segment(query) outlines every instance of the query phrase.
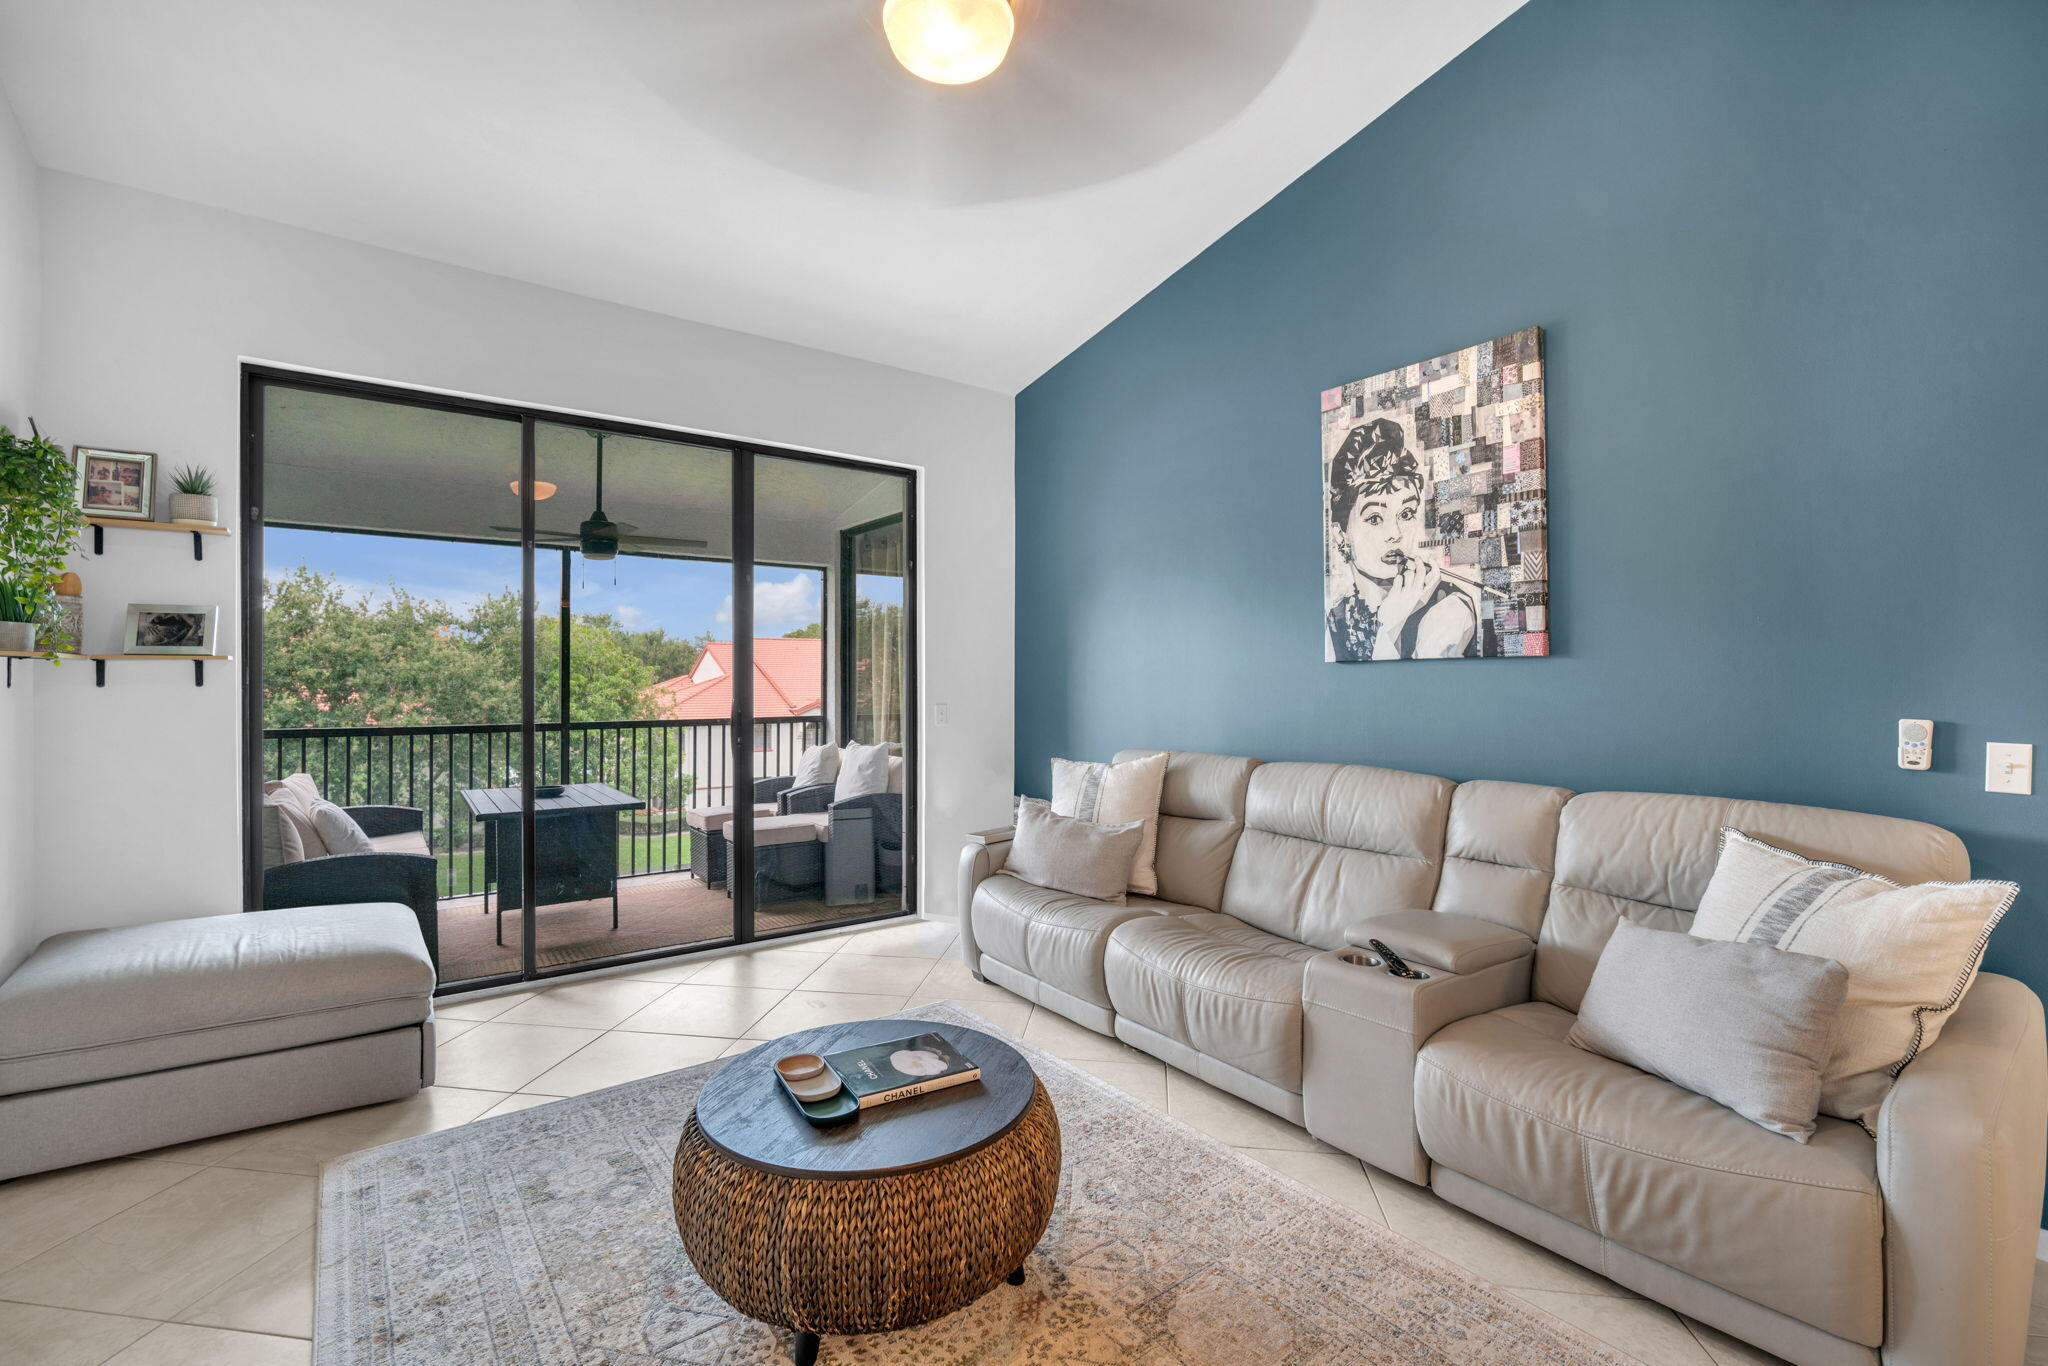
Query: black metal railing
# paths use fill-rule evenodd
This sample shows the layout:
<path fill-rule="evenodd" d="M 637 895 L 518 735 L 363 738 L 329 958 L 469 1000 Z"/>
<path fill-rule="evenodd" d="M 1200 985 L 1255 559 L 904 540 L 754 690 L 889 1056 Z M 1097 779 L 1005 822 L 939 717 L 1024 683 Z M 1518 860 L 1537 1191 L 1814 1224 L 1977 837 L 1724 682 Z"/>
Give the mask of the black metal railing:
<path fill-rule="evenodd" d="M 264 775 L 267 781 L 301 772 L 311 775 L 325 797 L 340 806 L 393 805 L 421 808 L 430 849 L 440 864 L 441 895 L 448 899 L 484 890 L 483 837 L 460 793 L 465 789 L 518 786 L 523 753 L 517 724 L 271 728 L 264 731 Z M 728 722 L 655 720 L 579 722 L 543 727 L 537 732 L 536 781 L 605 783 L 646 801 L 646 808 L 621 817 L 619 867 L 622 877 L 687 869 L 690 855 L 686 810 L 730 804 L 731 726 Z M 807 746 L 824 741 L 825 720 L 814 717 L 755 722 L 755 777 L 790 776 Z"/>

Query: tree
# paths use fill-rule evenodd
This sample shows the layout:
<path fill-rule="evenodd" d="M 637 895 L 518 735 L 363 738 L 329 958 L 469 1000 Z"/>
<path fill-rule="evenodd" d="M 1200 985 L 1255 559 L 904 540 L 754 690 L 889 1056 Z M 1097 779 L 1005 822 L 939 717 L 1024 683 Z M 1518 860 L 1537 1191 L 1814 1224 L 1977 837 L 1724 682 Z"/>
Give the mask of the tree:
<path fill-rule="evenodd" d="M 782 638 L 789 639 L 822 638 L 822 624 L 818 621 L 802 627 L 784 633 Z"/>
<path fill-rule="evenodd" d="M 671 636 L 664 628 L 651 628 L 637 631 L 625 629 L 608 612 L 583 615 L 577 619 L 614 634 L 622 646 L 651 667 L 658 682 L 688 674 L 711 639 L 709 631 L 694 637 Z"/>

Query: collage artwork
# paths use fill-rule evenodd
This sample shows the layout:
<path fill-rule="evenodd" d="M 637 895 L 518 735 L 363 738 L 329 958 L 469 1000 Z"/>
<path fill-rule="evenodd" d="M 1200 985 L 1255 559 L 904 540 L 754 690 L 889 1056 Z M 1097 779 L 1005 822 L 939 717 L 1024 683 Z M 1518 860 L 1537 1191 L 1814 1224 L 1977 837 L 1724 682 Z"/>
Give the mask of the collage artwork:
<path fill-rule="evenodd" d="M 1458 351 L 1322 392 L 1321 429 L 1324 484 L 1324 658 L 1334 663 L 1401 659 L 1542 656 L 1549 654 L 1545 409 L 1541 328 L 1532 327 Z"/>

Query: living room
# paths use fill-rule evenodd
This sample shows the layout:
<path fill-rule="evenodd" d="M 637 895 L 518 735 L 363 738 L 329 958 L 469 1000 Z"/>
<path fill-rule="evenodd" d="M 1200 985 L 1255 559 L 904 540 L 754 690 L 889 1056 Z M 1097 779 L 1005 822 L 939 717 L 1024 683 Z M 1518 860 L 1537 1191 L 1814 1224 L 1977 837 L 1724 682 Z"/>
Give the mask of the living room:
<path fill-rule="evenodd" d="M 2034 368 L 2048 203 L 2048 8 L 2028 1 L 1896 2 L 893 0 L 658 6 L 0 0 L 0 1328 L 0 1359 L 43 1363 L 1464 1362 L 1969 1366 L 2048 1362 L 2044 1234 L 2048 839 L 2031 767 L 2044 732 L 2044 462 L 2002 427 Z"/>

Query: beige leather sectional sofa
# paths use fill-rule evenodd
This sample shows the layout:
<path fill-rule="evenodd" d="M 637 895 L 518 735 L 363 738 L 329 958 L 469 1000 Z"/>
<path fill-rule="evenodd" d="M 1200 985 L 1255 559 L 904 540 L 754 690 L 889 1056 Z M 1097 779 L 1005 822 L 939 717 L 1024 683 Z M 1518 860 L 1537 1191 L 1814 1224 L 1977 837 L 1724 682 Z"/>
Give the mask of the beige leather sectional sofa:
<path fill-rule="evenodd" d="M 1158 850 L 1159 895 L 1116 906 L 1045 890 L 1003 874 L 1007 831 L 977 836 L 962 855 L 963 952 L 975 973 L 1293 1121 L 1330 1143 L 1661 1302 L 1804 1366 L 2017 1366 L 2023 1361 L 2048 1132 L 2048 1059 L 2040 1000 L 2017 980 L 1982 973 L 1940 1037 L 1901 1074 L 1872 1132 L 1825 1116 L 1811 1144 L 1796 1143 L 1658 1078 L 1564 1042 L 1605 940 L 1622 916 L 1656 928 L 1685 929 L 1713 870 L 1723 825 L 1812 857 L 1848 863 L 1905 882 L 1967 878 L 1968 855 L 1954 834 L 1917 822 L 1831 810 L 1694 796 L 1588 792 L 1492 781 L 1464 782 L 1361 766 L 1291 763 L 1176 752 L 1168 760 Z M 1376 936 L 1429 975 L 1396 979 L 1358 946 Z"/>

